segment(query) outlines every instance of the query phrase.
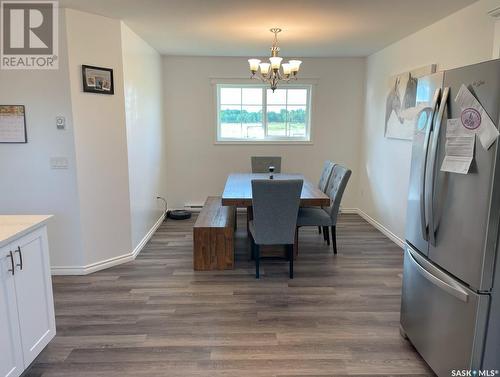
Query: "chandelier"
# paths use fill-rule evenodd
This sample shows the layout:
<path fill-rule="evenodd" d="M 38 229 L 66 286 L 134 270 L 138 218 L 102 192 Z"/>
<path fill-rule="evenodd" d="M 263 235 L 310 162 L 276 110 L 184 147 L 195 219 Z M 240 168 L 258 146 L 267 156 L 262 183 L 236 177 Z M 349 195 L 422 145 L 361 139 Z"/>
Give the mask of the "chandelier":
<path fill-rule="evenodd" d="M 282 58 L 278 56 L 279 50 L 277 36 L 283 29 L 278 28 L 273 28 L 269 30 L 274 34 L 274 40 L 271 49 L 271 56 L 269 60 L 271 62 L 262 62 L 258 59 L 249 59 L 250 70 L 252 74 L 251 79 L 259 79 L 264 82 L 269 83 L 273 93 L 281 80 L 283 82 L 288 82 L 292 80 L 297 80 L 297 74 L 302 62 L 299 60 L 291 60 L 287 63 L 281 64 Z"/>

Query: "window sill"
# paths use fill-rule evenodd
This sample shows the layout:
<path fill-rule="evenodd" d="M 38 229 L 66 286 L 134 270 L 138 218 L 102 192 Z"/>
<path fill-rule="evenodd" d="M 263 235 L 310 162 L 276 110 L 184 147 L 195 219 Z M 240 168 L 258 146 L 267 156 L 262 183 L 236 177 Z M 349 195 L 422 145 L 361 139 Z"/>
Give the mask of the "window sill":
<path fill-rule="evenodd" d="M 219 140 L 214 142 L 214 145 L 314 145 L 313 141 L 301 140 L 250 140 L 246 141 L 238 140 Z"/>

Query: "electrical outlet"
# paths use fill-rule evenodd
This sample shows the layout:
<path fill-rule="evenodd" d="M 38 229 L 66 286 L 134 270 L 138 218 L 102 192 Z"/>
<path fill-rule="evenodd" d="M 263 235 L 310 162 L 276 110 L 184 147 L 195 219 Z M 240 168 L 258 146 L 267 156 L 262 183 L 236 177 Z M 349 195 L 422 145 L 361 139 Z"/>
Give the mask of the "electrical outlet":
<path fill-rule="evenodd" d="M 51 157 L 50 160 L 50 165 L 52 169 L 68 169 L 68 159 L 65 157 Z"/>

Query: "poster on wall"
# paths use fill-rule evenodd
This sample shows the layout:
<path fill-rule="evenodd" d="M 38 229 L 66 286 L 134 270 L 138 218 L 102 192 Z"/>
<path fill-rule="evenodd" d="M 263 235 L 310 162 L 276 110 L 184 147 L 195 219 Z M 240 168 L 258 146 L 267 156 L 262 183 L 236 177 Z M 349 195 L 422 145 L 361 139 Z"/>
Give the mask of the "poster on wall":
<path fill-rule="evenodd" d="M 425 90 L 425 86 L 418 85 L 419 78 L 429 75 L 436 72 L 436 63 L 428 66 L 423 67 L 407 72 L 396 75 L 390 78 L 388 91 L 386 99 L 385 126 L 385 137 L 390 138 L 408 140 L 412 140 L 418 114 L 421 110 L 430 105 L 432 94 Z"/>
<path fill-rule="evenodd" d="M 0 143 L 27 143 L 27 137 L 25 117 L 25 109 L 23 105 L 0 105 Z"/>

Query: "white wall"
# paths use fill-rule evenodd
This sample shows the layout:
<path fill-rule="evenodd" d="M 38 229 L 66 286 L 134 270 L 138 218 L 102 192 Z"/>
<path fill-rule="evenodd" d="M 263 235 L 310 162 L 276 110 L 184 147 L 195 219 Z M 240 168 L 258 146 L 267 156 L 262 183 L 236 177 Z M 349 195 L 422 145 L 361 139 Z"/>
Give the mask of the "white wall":
<path fill-rule="evenodd" d="M 162 64 L 160 56 L 120 21 L 69 9 L 60 9 L 59 70 L 17 71 L 0 70 L 0 104 L 25 104 L 29 144 L 0 144 L 0 213 L 27 214 L 55 214 L 49 226 L 49 235 L 52 271 L 57 274 L 82 274 L 133 259 L 133 251 L 150 231 L 162 212 L 162 205 L 155 200 L 156 196 L 164 194 L 165 177 L 162 105 Z M 109 96 L 82 92 L 81 64 L 113 68 L 115 95 Z M 69 162 L 68 170 L 50 170 L 50 157 L 67 157 Z M 63 131 L 56 130 L 55 119 L 59 114 L 66 117 L 67 129 Z"/>
<path fill-rule="evenodd" d="M 131 235 L 131 226 L 127 146 L 125 118 L 125 105 L 121 41 L 121 21 L 65 8 L 67 26 L 69 73 L 76 150 L 77 176 L 83 245 L 86 266 L 125 255 L 132 251 Z M 112 68 L 114 72 L 114 95 L 91 94 L 82 92 L 81 64 Z"/>
<path fill-rule="evenodd" d="M 79 265 L 83 264 L 76 176 L 76 166 L 73 136 L 73 131 L 64 22 L 64 14 L 60 11 L 59 70 L 0 70 L 0 103 L 25 105 L 28 144 L 0 144 L 0 214 L 52 214 L 56 216 L 48 223 L 51 265 Z M 68 157 L 69 165 L 67 170 L 51 170 L 50 165 L 50 157 Z M 67 129 L 63 131 L 56 130 L 55 119 L 59 115 L 66 117 Z"/>
<path fill-rule="evenodd" d="M 447 69 L 491 59 L 492 54 L 494 30 L 494 19 L 486 13 L 498 5 L 498 0 L 482 0 L 370 56 L 367 61 L 365 115 L 359 171 L 360 175 L 359 190 L 359 203 L 360 209 L 379 222 L 399 237 L 404 239 L 404 227 L 406 216 L 406 204 L 411 153 L 411 142 L 384 138 L 385 101 L 388 79 L 391 75 L 436 62 L 439 70 Z"/>
<path fill-rule="evenodd" d="M 500 58 L 500 14 L 496 19 L 495 23 L 494 32 L 494 41 L 492 57 L 495 58 Z"/>
<path fill-rule="evenodd" d="M 163 128 L 162 95 L 162 71 L 161 56 L 126 25 L 122 21 L 121 27 L 126 121 L 128 156 L 128 163 L 132 240 L 132 247 L 137 247 L 149 231 L 163 214 L 163 203 L 156 200 L 156 196 L 163 196 L 166 179 L 165 133 Z"/>
<path fill-rule="evenodd" d="M 354 171 L 344 198 L 343 207 L 354 207 L 357 203 L 360 130 L 363 120 L 365 60 L 360 58 L 347 59 L 305 59 L 301 67 L 301 77 L 314 79 L 312 121 L 313 145 L 215 145 L 215 115 L 214 88 L 211 84 L 212 78 L 236 78 L 249 79 L 248 64 L 244 58 L 213 57 L 164 57 L 163 63 L 164 87 L 164 105 L 167 139 L 167 194 L 169 207 L 178 208 L 188 204 L 202 204 L 208 195 L 221 195 L 228 173 L 250 171 L 250 155 L 279 155 L 283 156 L 282 171 L 303 173 L 314 182 L 318 180 L 324 160 L 328 159 L 344 164 Z"/>

